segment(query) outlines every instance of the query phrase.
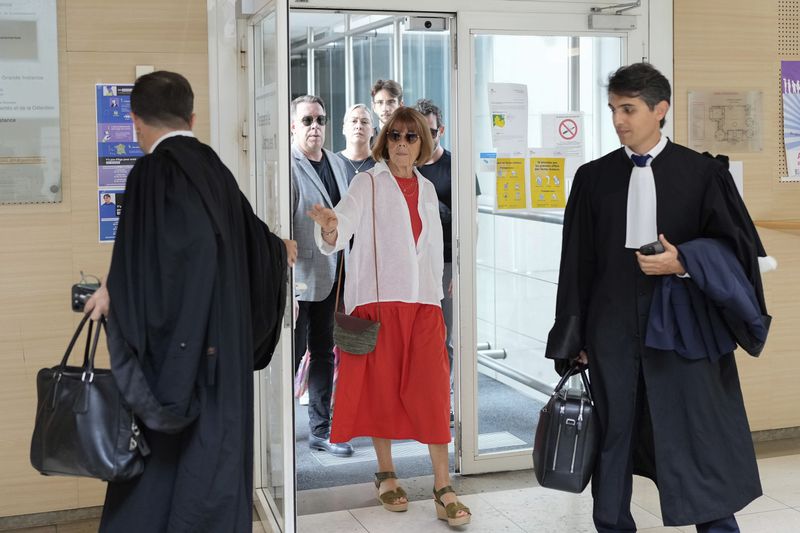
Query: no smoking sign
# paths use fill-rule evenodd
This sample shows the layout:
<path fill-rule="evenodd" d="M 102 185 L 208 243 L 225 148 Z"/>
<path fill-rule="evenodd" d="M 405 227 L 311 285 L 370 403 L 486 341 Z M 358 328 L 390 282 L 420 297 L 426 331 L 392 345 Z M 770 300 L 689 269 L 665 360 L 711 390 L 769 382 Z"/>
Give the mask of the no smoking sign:
<path fill-rule="evenodd" d="M 570 141 L 576 138 L 579 129 L 577 123 L 572 119 L 568 118 L 563 120 L 559 123 L 558 130 L 559 136 L 566 141 Z"/>

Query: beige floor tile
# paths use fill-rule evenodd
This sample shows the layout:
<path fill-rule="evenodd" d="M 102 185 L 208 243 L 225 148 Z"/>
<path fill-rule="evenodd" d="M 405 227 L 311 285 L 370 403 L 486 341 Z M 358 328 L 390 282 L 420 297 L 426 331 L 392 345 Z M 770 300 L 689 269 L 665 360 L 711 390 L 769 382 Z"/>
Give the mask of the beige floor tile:
<path fill-rule="evenodd" d="M 786 509 L 782 510 L 744 515 L 737 515 L 737 521 L 742 532 L 749 533 L 797 533 L 800 529 L 800 511 L 792 509 Z"/>
<path fill-rule="evenodd" d="M 306 515 L 298 517 L 297 530 L 298 533 L 317 533 L 321 532 L 332 533 L 366 533 L 368 530 L 363 527 L 349 511 L 337 511 L 325 513 Z"/>
<path fill-rule="evenodd" d="M 656 517 L 661 519 L 661 512 L 659 494 L 656 485 L 649 479 L 639 476 L 633 476 L 633 489 L 632 502 Z"/>
<path fill-rule="evenodd" d="M 753 502 L 737 513 L 737 516 L 742 515 L 765 512 L 781 510 L 787 508 L 787 506 L 767 496 L 762 496 L 753 501 Z"/>
<path fill-rule="evenodd" d="M 592 517 L 592 499 L 588 489 L 579 495 L 550 490 L 540 487 L 480 494 L 482 497 L 527 531 L 561 533 L 566 532 L 594 532 Z M 661 519 L 636 504 L 632 504 L 631 510 L 638 527 L 643 529 L 662 526 Z"/>
<path fill-rule="evenodd" d="M 789 507 L 800 507 L 800 477 L 798 473 L 800 469 L 800 455 L 785 456 L 763 459 L 759 461 L 759 468 L 762 486 L 764 494 L 770 498 Z"/>
<path fill-rule="evenodd" d="M 562 533 L 566 531 L 573 533 L 594 533 L 591 517 L 592 511 L 592 499 L 588 490 L 579 495 L 571 494 L 547 489 L 540 487 L 502 491 L 481 494 L 481 497 L 526 531 L 541 533 Z"/>
<path fill-rule="evenodd" d="M 407 533 L 452 532 L 462 529 L 469 533 L 523 533 L 523 530 L 477 495 L 467 495 L 459 498 L 463 503 L 468 506 L 473 513 L 473 518 L 470 524 L 463 528 L 450 528 L 446 522 L 437 519 L 433 499 L 411 502 L 408 511 L 403 513 L 391 513 L 378 506 L 353 510 L 351 512 L 369 533 Z"/>

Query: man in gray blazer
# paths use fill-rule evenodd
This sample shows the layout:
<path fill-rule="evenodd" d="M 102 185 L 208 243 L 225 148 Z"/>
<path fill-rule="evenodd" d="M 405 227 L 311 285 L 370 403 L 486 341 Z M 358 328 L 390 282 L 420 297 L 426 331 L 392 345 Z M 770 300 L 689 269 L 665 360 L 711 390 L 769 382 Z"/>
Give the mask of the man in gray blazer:
<path fill-rule="evenodd" d="M 346 171 L 343 161 L 333 153 L 323 148 L 327 119 L 323 100 L 317 96 L 305 95 L 293 100 L 291 106 L 292 154 L 293 234 L 298 246 L 298 255 L 295 267 L 295 281 L 306 285 L 307 289 L 298 297 L 299 309 L 295 332 L 295 372 L 307 348 L 310 354 L 310 362 L 308 371 L 309 415 L 309 447 L 341 456 L 351 456 L 354 450 L 349 443 L 331 443 L 329 439 L 334 366 L 333 343 L 333 322 L 336 293 L 336 278 L 339 254 L 326 256 L 319 251 L 313 236 L 314 222 L 307 214 L 316 203 L 333 209 L 347 189 Z"/>

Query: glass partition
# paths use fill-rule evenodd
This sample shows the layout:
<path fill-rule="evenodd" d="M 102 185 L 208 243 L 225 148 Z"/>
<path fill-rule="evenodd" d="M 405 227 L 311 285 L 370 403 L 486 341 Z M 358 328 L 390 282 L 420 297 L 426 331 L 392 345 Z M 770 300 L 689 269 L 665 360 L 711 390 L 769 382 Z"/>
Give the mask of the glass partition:
<path fill-rule="evenodd" d="M 329 124 L 327 128 L 325 147 L 333 151 L 341 151 L 345 146 L 345 140 L 341 133 L 342 120 L 348 107 L 360 102 L 371 108 L 371 88 L 377 79 L 394 79 L 403 85 L 405 105 L 414 105 L 419 98 L 429 98 L 442 109 L 447 129 L 450 113 L 451 40 L 450 30 L 411 30 L 407 15 L 352 13 L 323 13 L 294 10 L 290 19 L 292 98 L 310 93 L 321 96 L 326 103 Z M 444 147 L 450 149 L 449 137 L 445 135 L 442 141 Z"/>
<path fill-rule="evenodd" d="M 259 216 L 276 232 L 280 226 L 280 214 L 278 164 L 278 111 L 276 14 L 273 10 L 254 27 L 255 165 L 256 203 Z M 261 476 L 261 488 L 271 496 L 274 513 L 282 528 L 285 520 L 285 493 L 284 476 L 285 453 L 291 453 L 292 446 L 286 447 L 283 436 L 283 421 L 286 408 L 282 381 L 283 363 L 279 346 L 270 364 L 257 374 L 261 385 L 255 389 L 260 412 L 261 446 L 256 452 L 260 454 Z M 280 343 L 287 342 L 285 334 Z"/>
<path fill-rule="evenodd" d="M 553 322 L 560 253 L 563 209 L 497 210 L 495 201 L 496 179 L 495 169 L 486 163 L 486 154 L 494 153 L 488 97 L 488 82 L 526 84 L 528 93 L 528 147 L 545 149 L 542 123 L 544 115 L 580 112 L 583 118 L 584 148 L 582 156 L 568 157 L 565 176 L 568 188 L 577 166 L 619 146 L 608 112 L 605 83 L 609 73 L 622 65 L 624 38 L 562 35 L 479 35 L 473 35 L 475 95 L 485 95 L 473 103 L 473 142 L 480 189 L 476 259 L 478 367 L 478 453 L 504 452 L 532 447 L 532 428 L 554 377 L 552 362 L 543 357 L 548 332 Z M 514 405 L 515 409 L 496 409 L 498 405 Z"/>

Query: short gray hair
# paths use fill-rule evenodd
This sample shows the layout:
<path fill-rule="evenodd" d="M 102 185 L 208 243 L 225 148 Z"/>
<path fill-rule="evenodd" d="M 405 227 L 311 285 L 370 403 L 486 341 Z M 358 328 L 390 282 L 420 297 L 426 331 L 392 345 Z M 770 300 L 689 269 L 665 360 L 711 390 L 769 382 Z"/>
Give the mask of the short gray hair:
<path fill-rule="evenodd" d="M 296 117 L 297 106 L 302 103 L 315 104 L 319 104 L 325 112 L 325 105 L 323 100 L 321 97 L 314 95 L 303 95 L 292 100 L 291 105 L 291 118 L 293 121 Z"/>

